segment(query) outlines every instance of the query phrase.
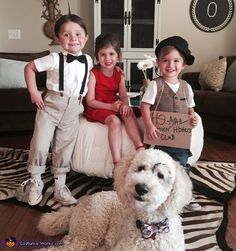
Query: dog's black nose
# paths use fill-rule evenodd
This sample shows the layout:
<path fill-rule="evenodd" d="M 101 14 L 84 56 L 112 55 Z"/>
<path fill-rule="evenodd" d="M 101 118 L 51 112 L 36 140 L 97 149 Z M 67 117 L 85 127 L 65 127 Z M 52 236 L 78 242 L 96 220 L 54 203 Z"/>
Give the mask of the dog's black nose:
<path fill-rule="evenodd" d="M 143 195 L 147 193 L 148 193 L 148 188 L 146 184 L 141 183 L 137 183 L 135 186 L 135 191 L 136 191 L 138 195 Z"/>

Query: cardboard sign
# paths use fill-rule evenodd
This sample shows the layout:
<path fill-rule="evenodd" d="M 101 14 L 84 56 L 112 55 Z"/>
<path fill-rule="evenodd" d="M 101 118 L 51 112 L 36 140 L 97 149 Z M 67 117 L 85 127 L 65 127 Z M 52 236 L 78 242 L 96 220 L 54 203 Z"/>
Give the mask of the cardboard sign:
<path fill-rule="evenodd" d="M 159 138 L 153 140 L 147 139 L 146 132 L 144 134 L 144 143 L 152 145 L 168 146 L 181 148 L 190 149 L 192 129 L 192 127 L 190 123 L 190 119 L 188 114 L 175 113 L 171 112 L 153 111 L 152 110 L 151 115 L 153 123 L 161 132 L 162 133 Z"/>

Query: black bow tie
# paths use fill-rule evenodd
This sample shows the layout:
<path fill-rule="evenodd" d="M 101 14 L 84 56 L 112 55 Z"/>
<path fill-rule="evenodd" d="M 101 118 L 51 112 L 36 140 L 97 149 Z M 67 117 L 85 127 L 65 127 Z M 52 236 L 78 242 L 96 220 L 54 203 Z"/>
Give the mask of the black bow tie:
<path fill-rule="evenodd" d="M 69 54 L 67 56 L 67 63 L 70 63 L 74 61 L 75 60 L 77 60 L 82 63 L 85 63 L 86 57 L 85 55 L 76 56 Z"/>

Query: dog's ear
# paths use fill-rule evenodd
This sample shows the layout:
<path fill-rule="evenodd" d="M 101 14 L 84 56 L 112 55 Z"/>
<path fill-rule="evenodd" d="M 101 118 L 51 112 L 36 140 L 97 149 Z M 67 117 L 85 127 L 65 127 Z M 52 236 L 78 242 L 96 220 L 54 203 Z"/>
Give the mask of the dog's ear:
<path fill-rule="evenodd" d="M 126 195 L 124 187 L 125 185 L 125 178 L 130 165 L 134 157 L 134 155 L 130 155 L 121 159 L 121 161 L 117 164 L 116 165 L 114 171 L 114 188 L 116 191 L 120 200 L 123 202 L 127 201 L 126 200 Z"/>
<path fill-rule="evenodd" d="M 174 185 L 171 193 L 167 200 L 164 204 L 163 206 L 165 211 L 169 211 L 170 213 L 174 211 L 181 212 L 184 206 L 188 204 L 190 201 L 192 197 L 192 183 L 183 166 L 180 165 L 179 162 L 176 162 L 176 176 Z"/>

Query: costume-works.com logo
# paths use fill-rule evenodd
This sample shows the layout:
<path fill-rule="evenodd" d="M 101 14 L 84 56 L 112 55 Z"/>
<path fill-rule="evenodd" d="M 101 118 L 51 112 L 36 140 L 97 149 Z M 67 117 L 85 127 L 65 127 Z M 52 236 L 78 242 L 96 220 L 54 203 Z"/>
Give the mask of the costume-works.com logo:
<path fill-rule="evenodd" d="M 4 243 L 6 247 L 12 248 L 13 247 L 16 245 L 16 238 L 14 237 L 10 237 L 6 239 L 5 238 L 5 243 Z"/>

